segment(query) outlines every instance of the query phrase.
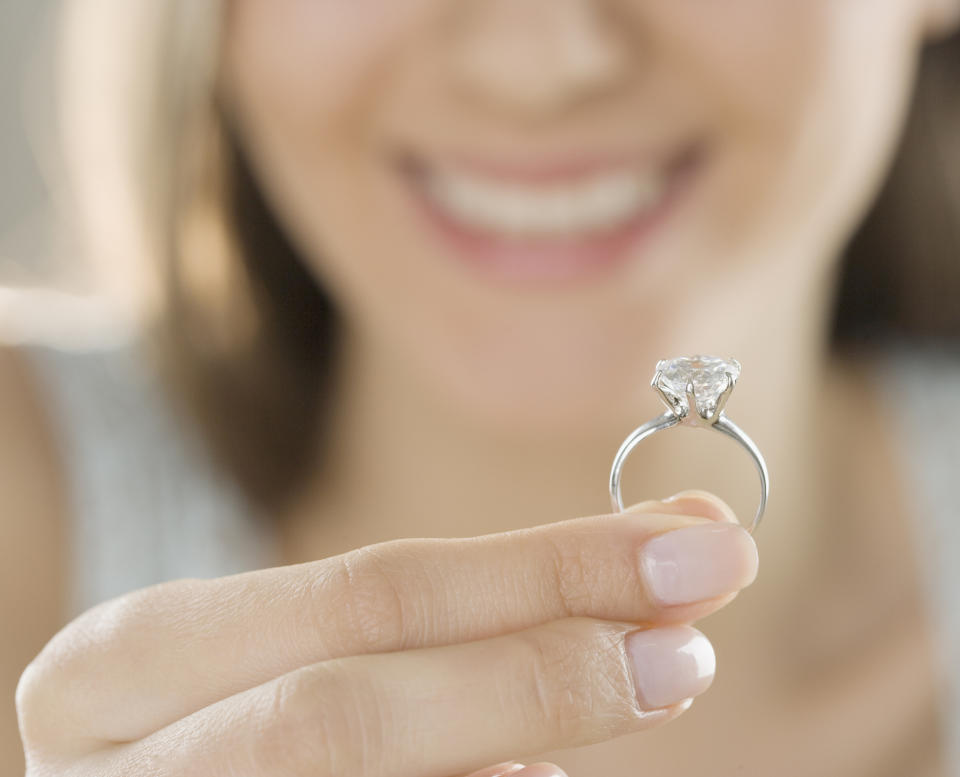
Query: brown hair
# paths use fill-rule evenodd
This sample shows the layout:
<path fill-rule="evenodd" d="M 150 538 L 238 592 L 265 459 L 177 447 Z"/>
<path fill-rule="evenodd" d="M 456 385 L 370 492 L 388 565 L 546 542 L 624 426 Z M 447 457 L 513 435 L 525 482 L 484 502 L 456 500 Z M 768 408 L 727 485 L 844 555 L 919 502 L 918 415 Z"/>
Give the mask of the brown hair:
<path fill-rule="evenodd" d="M 235 257 L 232 282 L 221 276 L 221 286 L 198 293 L 182 263 L 168 263 L 166 313 L 155 320 L 154 337 L 169 374 L 191 413 L 206 431 L 217 457 L 243 486 L 253 502 L 265 511 L 282 506 L 323 451 L 314 449 L 322 416 L 319 402 L 334 372 L 338 341 L 337 313 L 332 302 L 310 274 L 268 208 L 232 132 L 225 125 L 218 152 L 223 158 L 223 219 L 232 239 L 222 257 Z M 189 228 L 179 234 L 184 257 L 191 256 Z"/>
<path fill-rule="evenodd" d="M 847 247 L 834 316 L 834 342 L 849 345 L 893 337 L 960 340 L 960 146 L 960 34 L 926 47 L 899 149 L 882 191 Z"/>
<path fill-rule="evenodd" d="M 140 243 L 95 245 L 96 253 L 143 257 L 138 308 L 148 311 L 149 331 L 177 395 L 202 427 L 218 462 L 234 476 L 263 515 L 278 514 L 324 451 L 313 446 L 322 435 L 324 390 L 335 369 L 339 333 L 337 308 L 302 262 L 265 201 L 215 95 L 215 45 L 223 7 L 218 1 L 171 0 L 159 4 L 131 4 L 126 0 L 72 0 L 153 30 L 154 47 L 141 54 L 145 61 L 136 88 L 140 125 L 127 136 L 127 191 L 139 204 Z M 874 206 L 850 241 L 838 291 L 833 337 L 837 344 L 861 343 L 892 335 L 957 337 L 960 333 L 960 109 L 960 35 L 928 47 L 924 53 L 899 155 Z M 209 78 L 184 77 L 185 73 L 208 73 Z"/>

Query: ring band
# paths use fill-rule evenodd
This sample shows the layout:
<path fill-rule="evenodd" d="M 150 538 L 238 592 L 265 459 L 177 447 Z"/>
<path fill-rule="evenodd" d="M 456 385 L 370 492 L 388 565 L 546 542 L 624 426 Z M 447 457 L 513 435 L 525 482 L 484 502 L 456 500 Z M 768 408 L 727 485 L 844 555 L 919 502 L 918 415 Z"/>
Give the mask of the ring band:
<path fill-rule="evenodd" d="M 761 488 L 760 503 L 748 531 L 752 534 L 759 524 L 765 510 L 769 492 L 769 476 L 766 463 L 757 446 L 747 434 L 725 415 L 724 407 L 740 373 L 741 366 L 737 360 L 698 355 L 659 361 L 651 384 L 668 407 L 668 411 L 642 425 L 629 434 L 618 450 L 611 469 L 609 486 L 612 506 L 615 512 L 624 512 L 624 507 L 621 494 L 621 473 L 624 462 L 634 448 L 643 440 L 659 431 L 681 425 L 704 429 L 715 429 L 736 441 L 747 450 L 753 460 L 760 478 Z"/>

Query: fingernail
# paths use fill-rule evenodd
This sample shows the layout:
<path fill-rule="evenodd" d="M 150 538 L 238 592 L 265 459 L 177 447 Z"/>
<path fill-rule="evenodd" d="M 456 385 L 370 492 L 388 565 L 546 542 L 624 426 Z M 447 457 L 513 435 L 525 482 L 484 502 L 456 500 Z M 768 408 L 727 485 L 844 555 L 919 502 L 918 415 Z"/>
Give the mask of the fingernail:
<path fill-rule="evenodd" d="M 711 685 L 715 671 L 715 655 L 711 644 L 704 634 L 689 626 L 677 625 L 630 632 L 625 636 L 625 648 L 632 668 L 635 690 L 639 703 L 644 709 L 651 710 L 683 702 L 704 692 Z"/>
<path fill-rule="evenodd" d="M 755 541 L 747 531 L 738 525 L 724 524 L 697 525 L 667 531 L 648 540 L 641 546 L 639 563 L 648 594 L 655 603 L 662 606 L 691 603 L 737 591 L 753 582 L 758 570 L 758 554 Z"/>
<path fill-rule="evenodd" d="M 511 773 L 511 777 L 567 777 L 566 772 L 558 766 L 554 764 L 546 762 L 538 762 L 527 766 L 517 772 Z"/>

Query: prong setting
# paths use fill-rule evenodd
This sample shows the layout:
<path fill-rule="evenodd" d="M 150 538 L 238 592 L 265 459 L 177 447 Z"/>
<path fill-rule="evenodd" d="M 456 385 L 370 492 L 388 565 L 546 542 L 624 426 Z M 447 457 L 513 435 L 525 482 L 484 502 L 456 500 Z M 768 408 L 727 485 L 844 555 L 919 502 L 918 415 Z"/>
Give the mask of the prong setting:
<path fill-rule="evenodd" d="M 658 395 L 666 406 L 670 410 L 681 420 L 688 414 L 688 407 L 683 404 L 678 398 L 671 395 L 666 392 L 661 382 L 662 372 L 657 370 L 651 382 L 651 386 L 655 389 Z"/>
<path fill-rule="evenodd" d="M 737 360 L 698 355 L 690 357 L 659 361 L 651 384 L 662 400 L 678 419 L 691 426 L 710 426 L 718 421 L 740 373 L 740 364 Z"/>
<path fill-rule="evenodd" d="M 724 409 L 724 408 L 736 382 L 734 376 L 729 372 L 725 373 L 727 379 L 727 383 L 724 389 L 718 396 L 714 410 L 707 420 L 711 424 L 716 423 Z"/>
<path fill-rule="evenodd" d="M 684 391 L 688 412 L 685 417 L 690 422 L 697 423 L 697 417 L 700 415 L 694 385 L 692 381 L 687 381 Z"/>

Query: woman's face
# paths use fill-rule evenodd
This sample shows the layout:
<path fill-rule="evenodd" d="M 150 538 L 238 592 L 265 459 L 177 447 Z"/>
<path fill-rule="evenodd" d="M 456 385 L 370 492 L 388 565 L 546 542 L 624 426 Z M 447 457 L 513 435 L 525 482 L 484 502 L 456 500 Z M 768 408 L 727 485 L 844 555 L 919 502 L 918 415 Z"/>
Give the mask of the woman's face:
<path fill-rule="evenodd" d="M 747 337 L 764 337 L 766 316 L 775 318 L 816 288 L 876 188 L 895 137 L 919 41 L 935 0 L 726 0 L 712 4 L 651 0 L 231 0 L 224 53 L 224 89 L 260 183 L 281 220 L 355 332 L 393 357 L 443 401 L 451 400 L 504 425 L 603 423 L 642 397 L 655 359 L 689 352 L 731 353 Z"/>

